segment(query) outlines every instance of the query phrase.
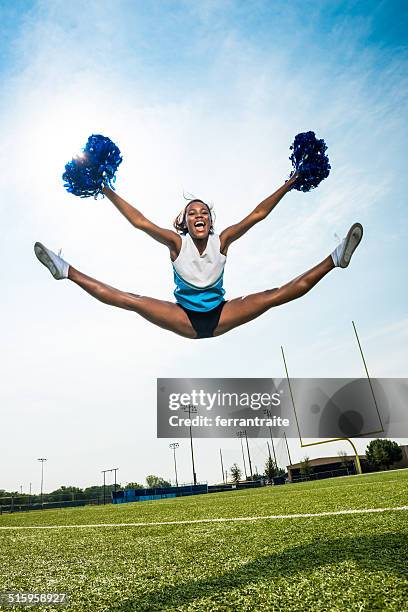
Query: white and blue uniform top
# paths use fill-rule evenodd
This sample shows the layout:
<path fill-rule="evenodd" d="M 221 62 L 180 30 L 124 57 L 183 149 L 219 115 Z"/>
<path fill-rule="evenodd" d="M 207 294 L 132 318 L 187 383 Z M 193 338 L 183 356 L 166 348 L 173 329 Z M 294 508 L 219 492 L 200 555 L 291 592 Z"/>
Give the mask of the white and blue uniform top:
<path fill-rule="evenodd" d="M 220 240 L 218 234 L 209 234 L 205 251 L 200 254 L 189 233 L 181 236 L 182 244 L 178 257 L 172 262 L 176 287 L 174 294 L 177 302 L 186 309 L 202 312 L 208 311 L 216 307 L 224 300 L 223 277 L 226 256 L 220 252 Z"/>

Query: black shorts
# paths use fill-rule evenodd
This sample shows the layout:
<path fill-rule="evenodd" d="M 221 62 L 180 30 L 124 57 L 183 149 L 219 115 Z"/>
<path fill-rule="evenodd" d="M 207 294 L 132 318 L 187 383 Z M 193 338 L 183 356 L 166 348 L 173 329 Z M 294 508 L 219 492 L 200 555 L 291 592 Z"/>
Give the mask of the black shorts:
<path fill-rule="evenodd" d="M 178 303 L 177 305 L 181 307 L 186 313 L 193 327 L 197 334 L 197 339 L 213 337 L 214 331 L 218 325 L 221 313 L 226 301 L 222 301 L 218 306 L 211 310 L 201 312 L 188 309 Z"/>

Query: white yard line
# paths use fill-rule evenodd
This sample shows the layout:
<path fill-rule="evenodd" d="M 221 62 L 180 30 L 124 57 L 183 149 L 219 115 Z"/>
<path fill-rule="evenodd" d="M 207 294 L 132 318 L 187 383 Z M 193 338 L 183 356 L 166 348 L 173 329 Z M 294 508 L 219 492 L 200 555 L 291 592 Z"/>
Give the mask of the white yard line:
<path fill-rule="evenodd" d="M 241 522 L 282 519 L 317 518 L 331 516 L 351 515 L 360 514 L 378 513 L 390 511 L 408 511 L 408 506 L 402 506 L 400 507 L 391 507 L 364 509 L 354 509 L 315 513 L 296 514 L 242 517 L 198 519 L 175 521 L 151 522 L 113 523 L 58 525 L 10 526 L 0 526 L 0 530 L 46 529 L 59 529 L 96 528 L 103 527 L 107 528 L 114 527 L 145 527 L 156 526 L 201 524 L 206 523 Z"/>

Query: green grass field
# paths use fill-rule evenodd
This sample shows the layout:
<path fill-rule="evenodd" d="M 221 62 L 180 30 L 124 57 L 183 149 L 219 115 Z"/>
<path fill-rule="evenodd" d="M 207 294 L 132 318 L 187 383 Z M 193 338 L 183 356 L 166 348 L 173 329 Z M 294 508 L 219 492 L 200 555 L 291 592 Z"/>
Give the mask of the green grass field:
<path fill-rule="evenodd" d="M 408 470 L 258 489 L 112 506 L 53 510 L 0 516 L 1 555 L 0 591 L 68 592 L 71 604 L 65 608 L 41 607 L 37 610 L 136 611 L 166 610 L 195 611 L 241 610 L 248 611 L 356 611 L 408 610 L 408 510 L 388 510 L 384 512 L 290 518 L 132 526 L 112 526 L 119 523 L 156 523 L 205 519 L 251 517 L 328 512 L 353 509 L 394 508 L 408 505 Z M 62 526 L 54 529 L 26 529 L 30 526 Z M 19 529 L 2 529 L 13 526 Z"/>

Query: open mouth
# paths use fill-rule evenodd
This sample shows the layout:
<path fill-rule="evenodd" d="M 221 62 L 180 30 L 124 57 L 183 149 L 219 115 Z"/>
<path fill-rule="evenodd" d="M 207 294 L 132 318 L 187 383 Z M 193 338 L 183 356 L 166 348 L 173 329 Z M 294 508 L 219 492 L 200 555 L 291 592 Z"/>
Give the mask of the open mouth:
<path fill-rule="evenodd" d="M 197 228 L 203 228 L 205 227 L 205 223 L 202 221 L 197 221 L 196 223 L 195 221 L 194 227 Z"/>

